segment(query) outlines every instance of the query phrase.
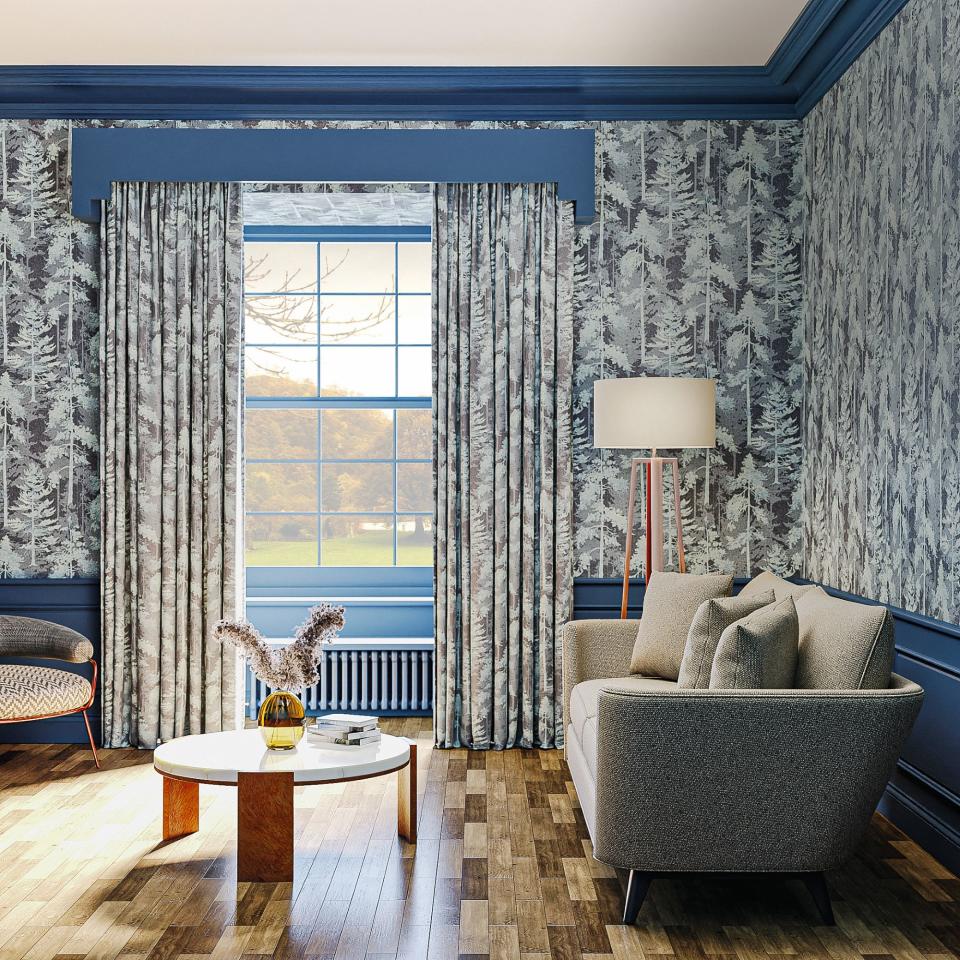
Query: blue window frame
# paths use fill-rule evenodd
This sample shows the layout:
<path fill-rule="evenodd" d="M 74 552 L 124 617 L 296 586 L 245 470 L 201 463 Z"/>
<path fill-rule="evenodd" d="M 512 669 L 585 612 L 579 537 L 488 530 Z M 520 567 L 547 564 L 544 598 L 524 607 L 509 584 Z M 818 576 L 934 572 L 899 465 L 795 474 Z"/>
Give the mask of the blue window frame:
<path fill-rule="evenodd" d="M 387 569 L 432 567 L 432 505 L 429 227 L 245 227 L 245 234 L 246 519 L 247 565 L 259 582 L 281 582 L 290 568 L 315 568 L 318 583 L 337 568 L 351 567 L 364 580 L 393 579 Z"/>

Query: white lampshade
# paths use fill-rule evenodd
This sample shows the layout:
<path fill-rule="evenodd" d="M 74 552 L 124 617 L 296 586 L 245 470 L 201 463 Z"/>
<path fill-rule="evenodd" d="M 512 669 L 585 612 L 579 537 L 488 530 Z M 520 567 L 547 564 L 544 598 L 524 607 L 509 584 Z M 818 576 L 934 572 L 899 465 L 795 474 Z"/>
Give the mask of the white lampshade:
<path fill-rule="evenodd" d="M 659 377 L 600 380 L 594 383 L 594 446 L 598 448 L 661 449 L 714 447 L 716 430 L 715 381 L 711 379 Z"/>

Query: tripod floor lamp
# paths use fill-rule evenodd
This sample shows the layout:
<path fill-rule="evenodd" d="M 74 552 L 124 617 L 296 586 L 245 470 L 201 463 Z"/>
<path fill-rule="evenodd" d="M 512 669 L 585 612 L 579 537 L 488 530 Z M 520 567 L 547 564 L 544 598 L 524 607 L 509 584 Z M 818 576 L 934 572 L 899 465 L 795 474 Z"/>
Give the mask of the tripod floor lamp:
<path fill-rule="evenodd" d="M 673 474 L 674 512 L 676 518 L 679 571 L 685 573 L 678 462 L 676 457 L 661 457 L 657 452 L 666 449 L 715 447 L 715 381 L 711 379 L 659 377 L 600 380 L 594 384 L 594 448 L 650 449 L 650 456 L 632 458 L 630 476 L 621 618 L 626 619 L 631 559 L 633 549 L 638 469 L 644 468 L 646 524 L 645 578 L 648 583 L 653 571 L 663 570 L 663 547 L 665 524 L 663 472 L 668 465 Z"/>

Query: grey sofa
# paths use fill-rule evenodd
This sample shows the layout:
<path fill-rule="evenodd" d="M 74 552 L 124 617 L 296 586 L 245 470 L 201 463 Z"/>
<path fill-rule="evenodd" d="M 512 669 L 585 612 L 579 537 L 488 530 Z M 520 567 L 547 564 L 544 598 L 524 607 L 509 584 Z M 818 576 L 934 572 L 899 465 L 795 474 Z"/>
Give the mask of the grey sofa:
<path fill-rule="evenodd" d="M 797 677 L 804 689 L 766 690 L 681 689 L 668 680 L 628 675 L 638 621 L 592 620 L 569 622 L 564 635 L 564 699 L 567 760 L 598 860 L 630 871 L 623 922 L 635 921 L 651 880 L 659 875 L 692 872 L 772 872 L 798 875 L 805 881 L 826 923 L 833 919 L 823 871 L 842 865 L 863 836 L 922 702 L 922 688 L 890 671 L 893 657 L 893 623 L 886 609 L 827 598 L 822 592 L 809 611 L 798 601 L 801 638 Z M 859 676 L 856 689 L 828 689 L 834 676 Z M 868 689 L 870 682 L 884 683 L 882 689 Z"/>

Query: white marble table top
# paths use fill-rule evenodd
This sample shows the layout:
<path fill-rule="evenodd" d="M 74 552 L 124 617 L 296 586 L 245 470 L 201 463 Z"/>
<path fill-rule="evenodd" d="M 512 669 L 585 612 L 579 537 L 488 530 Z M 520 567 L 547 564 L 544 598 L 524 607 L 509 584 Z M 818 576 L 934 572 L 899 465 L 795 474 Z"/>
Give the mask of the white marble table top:
<path fill-rule="evenodd" d="M 287 751 L 268 751 L 258 729 L 184 736 L 162 744 L 154 751 L 154 766 L 158 772 L 182 779 L 221 784 L 237 784 L 239 773 L 292 773 L 296 784 L 317 784 L 386 773 L 405 767 L 410 755 L 409 741 L 384 733 L 377 744 L 353 748 L 325 748 L 305 734 L 296 749 Z"/>

